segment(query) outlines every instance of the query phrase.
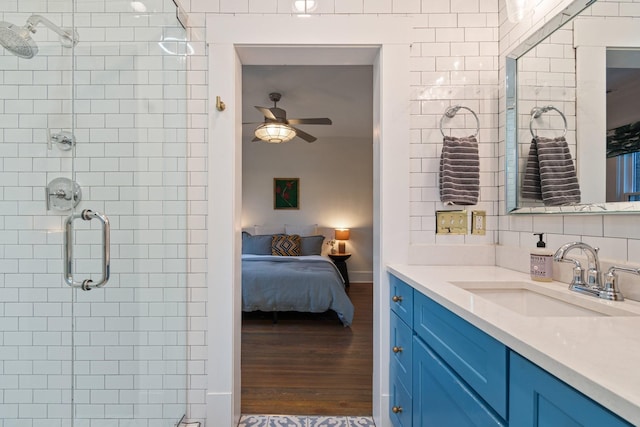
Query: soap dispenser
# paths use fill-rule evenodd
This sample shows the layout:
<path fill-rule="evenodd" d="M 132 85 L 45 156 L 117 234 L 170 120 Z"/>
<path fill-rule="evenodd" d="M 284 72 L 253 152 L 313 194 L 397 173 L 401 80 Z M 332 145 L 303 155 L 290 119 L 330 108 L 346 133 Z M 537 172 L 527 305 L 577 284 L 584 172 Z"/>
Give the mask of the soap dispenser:
<path fill-rule="evenodd" d="M 544 282 L 549 282 L 553 280 L 553 254 L 546 249 L 546 244 L 543 239 L 544 233 L 533 233 L 540 238 L 536 244 L 536 248 L 531 250 L 530 259 L 530 276 L 532 280 Z"/>

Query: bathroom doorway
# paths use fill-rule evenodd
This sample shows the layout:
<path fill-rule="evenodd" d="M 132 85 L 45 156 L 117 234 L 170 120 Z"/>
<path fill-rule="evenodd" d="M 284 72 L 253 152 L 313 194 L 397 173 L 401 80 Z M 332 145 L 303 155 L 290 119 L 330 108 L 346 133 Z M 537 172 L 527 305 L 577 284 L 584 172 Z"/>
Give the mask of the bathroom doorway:
<path fill-rule="evenodd" d="M 328 59 L 342 63 L 360 63 L 374 65 L 374 237 L 373 308 L 374 324 L 373 410 L 375 422 L 384 424 L 387 419 L 388 393 L 387 377 L 389 324 L 387 263 L 406 262 L 409 248 L 409 177 L 407 163 L 409 156 L 409 28 L 406 21 L 387 17 L 364 17 L 357 22 L 358 29 L 354 32 L 354 22 L 332 17 L 320 17 L 303 21 L 289 16 L 274 16 L 267 22 L 256 16 L 210 16 L 207 21 L 207 38 L 209 42 L 209 99 L 219 98 L 234 108 L 211 112 L 209 126 L 209 205 L 210 217 L 208 267 L 211 274 L 208 299 L 210 317 L 208 341 L 218 343 L 209 352 L 209 362 L 224 368 L 209 386 L 208 416 L 223 416 L 222 425 L 232 425 L 239 418 L 240 365 L 240 294 L 241 168 L 241 68 L 243 64 L 282 64 L 282 53 L 287 52 L 289 61 L 312 65 Z M 230 183 L 223 188 L 214 183 Z M 231 331 L 219 325 L 232 325 Z"/>
<path fill-rule="evenodd" d="M 373 71 L 371 65 L 301 65 L 275 66 L 243 65 L 242 79 L 243 105 L 243 124 L 242 177 L 243 194 L 242 219 L 243 230 L 254 234 L 254 226 L 319 225 L 314 233 L 326 236 L 322 251 L 325 256 L 330 251 L 329 240 L 334 239 L 334 228 L 349 227 L 352 236 L 346 244 L 349 253 L 348 270 L 351 283 L 349 296 L 356 307 L 352 328 L 343 328 L 333 312 L 321 315 L 278 313 L 278 324 L 272 324 L 270 315 L 252 312 L 243 313 L 242 358 L 242 412 L 251 414 L 270 406 L 272 413 L 320 415 L 371 415 L 372 366 L 373 180 Z M 270 92 L 282 93 L 277 107 L 287 110 L 287 117 L 330 117 L 332 125 L 298 125 L 306 132 L 318 138 L 312 144 L 297 137 L 287 143 L 273 144 L 252 141 L 255 129 L 263 115 L 253 106 L 273 107 L 268 98 Z M 294 176 L 299 179 L 301 191 L 300 208 L 293 210 L 273 210 L 271 179 L 277 176 Z"/>

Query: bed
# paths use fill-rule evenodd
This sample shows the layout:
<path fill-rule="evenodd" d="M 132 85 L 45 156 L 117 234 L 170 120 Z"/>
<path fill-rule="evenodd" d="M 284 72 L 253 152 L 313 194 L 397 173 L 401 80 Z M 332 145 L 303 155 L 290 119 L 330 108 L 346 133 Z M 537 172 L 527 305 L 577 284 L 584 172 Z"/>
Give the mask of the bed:
<path fill-rule="evenodd" d="M 242 310 L 246 312 L 257 311 L 273 312 L 282 311 L 293 311 L 317 313 L 334 310 L 344 326 L 351 326 L 354 314 L 354 307 L 345 290 L 344 280 L 334 264 L 328 257 L 320 255 L 323 236 L 293 236 L 284 234 L 252 236 L 243 232 L 242 279 Z M 284 255 L 273 248 L 276 240 L 295 241 L 298 237 L 298 251 L 292 251 L 297 255 Z"/>

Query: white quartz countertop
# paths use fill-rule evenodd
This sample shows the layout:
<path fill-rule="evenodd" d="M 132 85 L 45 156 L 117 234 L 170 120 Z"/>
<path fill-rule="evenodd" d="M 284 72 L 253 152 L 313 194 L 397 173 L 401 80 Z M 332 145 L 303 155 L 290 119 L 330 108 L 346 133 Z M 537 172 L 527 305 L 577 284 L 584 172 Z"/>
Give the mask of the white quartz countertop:
<path fill-rule="evenodd" d="M 640 303 L 633 301 L 611 302 L 569 291 L 566 283 L 554 282 L 547 283 L 530 281 L 529 275 L 499 267 L 483 266 L 437 266 L 391 265 L 387 267 L 391 273 L 536 364 L 633 424 L 640 425 Z M 582 316 L 578 317 L 539 317 L 522 315 L 488 300 L 451 283 L 465 281 L 521 281 L 566 292 L 572 298 L 586 298 L 599 304 L 621 307 L 634 312 L 639 316 L 603 317 Z"/>

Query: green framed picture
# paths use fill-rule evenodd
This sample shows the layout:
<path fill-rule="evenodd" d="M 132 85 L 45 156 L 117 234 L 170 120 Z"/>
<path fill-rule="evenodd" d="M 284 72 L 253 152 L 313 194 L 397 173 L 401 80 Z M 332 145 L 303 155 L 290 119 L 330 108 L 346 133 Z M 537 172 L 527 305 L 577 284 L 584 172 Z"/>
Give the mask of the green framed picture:
<path fill-rule="evenodd" d="M 274 178 L 274 209 L 299 209 L 299 178 Z"/>

